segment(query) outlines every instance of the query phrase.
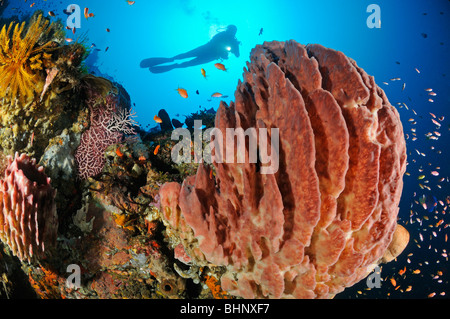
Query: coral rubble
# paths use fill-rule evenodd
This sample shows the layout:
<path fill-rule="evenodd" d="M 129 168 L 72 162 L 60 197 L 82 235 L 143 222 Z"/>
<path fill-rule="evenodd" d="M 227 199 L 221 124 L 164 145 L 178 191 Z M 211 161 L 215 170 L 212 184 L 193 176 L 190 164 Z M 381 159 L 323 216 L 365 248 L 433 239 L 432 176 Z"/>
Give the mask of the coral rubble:
<path fill-rule="evenodd" d="M 227 266 L 228 272 L 221 278 L 222 288 L 233 295 L 249 298 L 329 298 L 360 281 L 378 264 L 393 239 L 406 164 L 406 147 L 399 115 L 372 77 L 366 74 L 355 62 L 340 52 L 317 45 L 304 46 L 294 41 L 274 42 L 256 46 L 235 94 L 235 102 L 228 106 L 222 101 L 216 117 L 216 127 L 223 132 L 228 128 L 279 128 L 279 170 L 273 174 L 260 174 L 263 163 L 249 164 L 250 149 L 247 142 L 245 149 L 246 163 L 239 164 L 235 155 L 232 162 L 212 163 L 217 175 L 213 178 L 210 167 L 200 165 L 197 174 L 184 180 L 183 184 L 169 183 L 162 186 L 160 191 L 162 212 L 166 225 L 182 244 L 191 264 Z M 401 247 L 406 245 L 404 236 Z"/>

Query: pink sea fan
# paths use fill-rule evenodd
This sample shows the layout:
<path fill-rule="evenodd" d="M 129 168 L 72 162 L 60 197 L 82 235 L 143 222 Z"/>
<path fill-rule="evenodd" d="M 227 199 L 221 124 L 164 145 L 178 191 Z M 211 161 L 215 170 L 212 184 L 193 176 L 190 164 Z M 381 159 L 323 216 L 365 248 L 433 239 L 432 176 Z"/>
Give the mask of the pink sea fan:
<path fill-rule="evenodd" d="M 103 100 L 96 95 L 87 101 L 88 106 L 90 110 L 90 128 L 82 135 L 81 142 L 75 153 L 75 157 L 79 172 L 79 177 L 83 179 L 97 175 L 102 171 L 105 163 L 104 152 L 108 147 L 121 141 L 124 134 L 131 135 L 136 133 L 133 127 L 136 123 L 133 118 L 136 115 L 129 110 L 119 106 L 117 96 L 110 94 Z"/>
<path fill-rule="evenodd" d="M 50 184 L 50 180 L 45 173 L 43 167 L 37 167 L 35 159 L 32 159 L 25 154 L 19 156 L 17 152 L 13 161 L 12 157 L 8 157 L 8 166 L 6 170 L 4 179 L 0 181 L 0 238 L 2 242 L 8 245 L 13 253 L 22 261 L 27 260 L 30 262 L 35 258 L 40 259 L 44 257 L 44 252 L 49 248 L 55 245 L 56 241 L 58 225 L 58 221 L 55 200 L 56 192 Z"/>

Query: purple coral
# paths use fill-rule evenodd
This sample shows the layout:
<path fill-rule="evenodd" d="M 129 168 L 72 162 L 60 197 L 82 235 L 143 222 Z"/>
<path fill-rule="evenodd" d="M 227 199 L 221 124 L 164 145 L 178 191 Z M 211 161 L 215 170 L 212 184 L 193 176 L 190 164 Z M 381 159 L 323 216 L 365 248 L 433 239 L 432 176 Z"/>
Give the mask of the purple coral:
<path fill-rule="evenodd" d="M 107 148 L 112 145 L 120 142 L 125 134 L 129 135 L 136 134 L 133 127 L 137 123 L 133 120 L 134 114 L 130 110 L 123 108 L 119 105 L 117 95 L 110 94 L 103 98 L 93 95 L 87 102 L 90 112 L 90 128 L 81 136 L 81 142 L 75 153 L 75 157 L 77 164 L 80 178 L 83 179 L 97 175 L 102 171 L 105 163 L 104 153 Z"/>

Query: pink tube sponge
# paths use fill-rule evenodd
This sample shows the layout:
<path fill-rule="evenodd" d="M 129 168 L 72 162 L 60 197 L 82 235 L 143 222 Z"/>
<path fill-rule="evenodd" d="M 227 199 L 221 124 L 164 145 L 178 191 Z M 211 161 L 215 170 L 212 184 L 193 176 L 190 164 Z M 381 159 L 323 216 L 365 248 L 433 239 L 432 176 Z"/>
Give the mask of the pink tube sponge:
<path fill-rule="evenodd" d="M 43 167 L 37 167 L 35 159 L 32 159 L 25 154 L 19 156 L 16 152 L 14 159 L 8 157 L 8 166 L 6 169 L 4 179 L 0 181 L 0 238 L 2 242 L 8 245 L 13 253 L 22 261 L 28 260 L 28 262 L 37 259 L 42 259 L 46 250 L 55 245 L 57 235 L 58 223 L 55 200 L 56 191 L 51 187 L 50 180 L 45 173 Z"/>

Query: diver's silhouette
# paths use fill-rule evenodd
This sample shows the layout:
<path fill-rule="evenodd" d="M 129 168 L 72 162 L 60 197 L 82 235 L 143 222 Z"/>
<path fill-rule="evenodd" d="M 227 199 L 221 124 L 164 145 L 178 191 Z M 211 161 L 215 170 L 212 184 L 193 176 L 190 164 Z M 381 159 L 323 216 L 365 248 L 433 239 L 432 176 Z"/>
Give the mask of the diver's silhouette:
<path fill-rule="evenodd" d="M 141 61 L 140 66 L 142 68 L 148 68 L 153 73 L 161 73 L 169 71 L 176 68 L 184 68 L 203 64 L 220 59 L 227 59 L 230 52 L 234 54 L 236 57 L 240 57 L 239 48 L 240 42 L 234 37 L 237 31 L 237 27 L 233 25 L 229 25 L 226 30 L 215 35 L 208 43 L 190 51 L 175 56 L 171 58 L 151 58 Z M 194 59 L 181 63 L 173 63 L 177 60 L 186 59 L 188 58 L 192 58 Z M 173 64 L 161 65 L 161 64 L 171 63 Z"/>

